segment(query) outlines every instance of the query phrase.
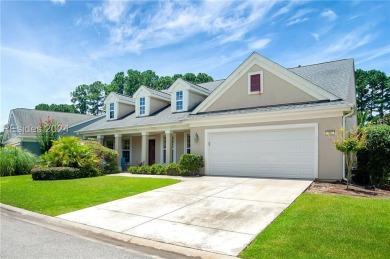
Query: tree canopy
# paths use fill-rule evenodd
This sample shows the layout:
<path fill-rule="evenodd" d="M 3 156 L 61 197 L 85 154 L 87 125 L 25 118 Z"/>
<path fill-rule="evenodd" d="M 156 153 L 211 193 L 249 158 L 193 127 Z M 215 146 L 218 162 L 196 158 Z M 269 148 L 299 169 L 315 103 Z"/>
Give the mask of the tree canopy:
<path fill-rule="evenodd" d="M 187 81 L 195 84 L 213 81 L 213 78 L 205 73 L 198 73 L 196 76 L 194 73 L 176 74 L 173 76 L 158 76 L 154 70 L 146 70 L 142 72 L 137 70 L 129 69 L 127 73 L 121 72 L 116 73 L 111 83 L 105 84 L 99 81 L 96 81 L 91 84 L 83 84 L 76 87 L 75 90 L 70 93 L 71 97 L 71 101 L 76 109 L 83 114 L 90 114 L 97 115 L 103 113 L 104 109 L 103 104 L 105 98 L 110 92 L 114 92 L 131 96 L 136 92 L 141 85 L 144 85 L 157 90 L 161 90 L 169 88 L 169 86 L 179 78 L 181 78 Z"/>
<path fill-rule="evenodd" d="M 357 106 L 357 110 L 361 113 L 368 111 L 369 115 L 367 119 L 368 121 L 377 116 L 381 119 L 390 112 L 390 77 L 385 74 L 383 71 L 373 70 L 365 71 L 358 68 L 355 73 L 356 89 Z"/>
<path fill-rule="evenodd" d="M 49 105 L 49 104 L 42 103 L 35 106 L 35 110 L 54 111 L 60 112 L 79 113 L 79 112 L 75 106 L 74 105 L 64 104 L 53 104 Z"/>

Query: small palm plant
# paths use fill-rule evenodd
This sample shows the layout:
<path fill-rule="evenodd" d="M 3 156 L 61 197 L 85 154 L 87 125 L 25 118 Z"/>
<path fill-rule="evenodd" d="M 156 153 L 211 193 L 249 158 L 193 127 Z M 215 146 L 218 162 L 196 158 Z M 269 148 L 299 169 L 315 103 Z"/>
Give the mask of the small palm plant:
<path fill-rule="evenodd" d="M 352 175 L 352 168 L 353 162 L 357 152 L 365 148 L 366 138 L 366 133 L 364 128 L 359 127 L 349 131 L 344 128 L 335 134 L 336 138 L 333 142 L 337 150 L 341 152 L 345 155 L 347 170 L 347 189 L 349 189 L 349 184 L 351 183 Z"/>

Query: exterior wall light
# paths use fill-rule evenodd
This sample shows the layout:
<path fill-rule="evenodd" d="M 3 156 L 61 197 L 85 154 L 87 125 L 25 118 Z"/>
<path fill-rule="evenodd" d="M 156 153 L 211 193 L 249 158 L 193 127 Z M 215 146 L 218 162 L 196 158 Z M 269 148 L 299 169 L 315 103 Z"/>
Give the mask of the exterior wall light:
<path fill-rule="evenodd" d="M 197 143 L 199 142 L 199 137 L 197 131 L 194 136 L 194 142 Z"/>
<path fill-rule="evenodd" d="M 335 130 L 326 130 L 325 133 L 325 135 L 329 137 L 330 136 L 334 136 L 335 134 Z"/>

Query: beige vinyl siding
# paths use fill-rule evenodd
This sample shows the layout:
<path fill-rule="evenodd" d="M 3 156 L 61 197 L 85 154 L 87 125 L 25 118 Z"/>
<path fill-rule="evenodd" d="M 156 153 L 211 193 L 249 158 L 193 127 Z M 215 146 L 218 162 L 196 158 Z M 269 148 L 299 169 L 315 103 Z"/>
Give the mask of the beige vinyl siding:
<path fill-rule="evenodd" d="M 151 115 L 161 109 L 167 106 L 169 103 L 165 101 L 160 100 L 156 98 L 150 97 L 150 114 L 148 115 Z M 146 105 L 148 105 L 147 103 Z"/>
<path fill-rule="evenodd" d="M 188 100 L 188 110 L 190 110 L 194 108 L 202 102 L 206 97 L 190 91 L 188 91 L 189 95 Z"/>
<path fill-rule="evenodd" d="M 205 155 L 205 129 L 222 128 L 231 128 L 256 126 L 279 125 L 314 123 L 318 123 L 318 178 L 321 179 L 330 180 L 341 179 L 342 175 L 342 154 L 335 149 L 331 140 L 324 134 L 326 130 L 331 130 L 329 129 L 337 130 L 341 128 L 342 122 L 341 117 L 333 117 L 335 118 L 312 119 L 308 120 L 284 121 L 265 123 L 240 124 L 210 127 L 195 127 L 191 128 L 191 139 L 197 133 L 199 137 L 199 143 L 191 143 L 191 152 L 197 154 Z"/>
<path fill-rule="evenodd" d="M 118 105 L 118 109 L 117 112 L 118 110 L 117 118 L 119 119 L 127 114 L 130 114 L 128 113 L 134 112 L 135 108 L 135 106 L 130 105 L 122 103 L 117 103 L 114 105 Z"/>
<path fill-rule="evenodd" d="M 284 80 L 276 76 L 270 72 L 257 65 L 254 65 L 247 71 L 224 93 L 205 111 L 213 111 L 242 108 L 254 107 L 271 105 L 313 101 L 318 100 Z M 248 95 L 248 73 L 257 71 L 263 71 L 263 93 L 259 94 Z"/>

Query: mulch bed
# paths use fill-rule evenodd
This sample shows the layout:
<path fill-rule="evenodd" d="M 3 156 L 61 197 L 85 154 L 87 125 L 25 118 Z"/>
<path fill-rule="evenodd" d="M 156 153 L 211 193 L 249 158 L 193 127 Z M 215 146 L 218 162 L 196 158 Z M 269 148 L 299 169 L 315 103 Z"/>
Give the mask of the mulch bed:
<path fill-rule="evenodd" d="M 390 191 L 383 190 L 379 189 L 373 190 L 366 189 L 362 186 L 350 185 L 348 191 L 346 188 L 348 187 L 344 184 L 339 182 L 331 182 L 333 183 L 326 182 L 314 181 L 306 191 L 306 192 L 311 193 L 323 194 L 327 194 L 344 195 L 357 197 L 376 198 L 390 198 Z"/>

